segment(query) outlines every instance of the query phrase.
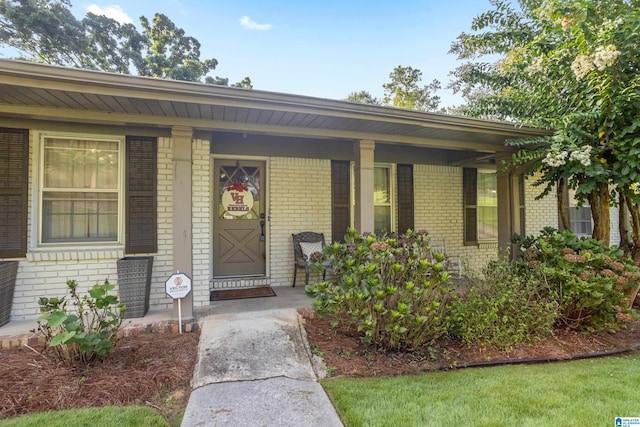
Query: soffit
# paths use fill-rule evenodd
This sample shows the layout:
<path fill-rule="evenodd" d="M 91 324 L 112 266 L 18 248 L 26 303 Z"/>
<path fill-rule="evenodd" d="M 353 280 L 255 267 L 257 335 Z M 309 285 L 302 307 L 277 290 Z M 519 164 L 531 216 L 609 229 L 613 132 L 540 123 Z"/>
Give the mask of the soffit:
<path fill-rule="evenodd" d="M 55 67 L 16 61 L 0 60 L 0 115 L 46 120 L 129 125 L 141 124 L 160 127 L 189 126 L 201 131 L 216 130 L 323 138 L 372 139 L 380 142 L 470 151 L 488 152 L 509 151 L 503 144 L 506 139 L 533 136 L 543 134 L 539 129 L 519 128 L 507 123 L 365 105 L 301 96 L 130 76 Z"/>

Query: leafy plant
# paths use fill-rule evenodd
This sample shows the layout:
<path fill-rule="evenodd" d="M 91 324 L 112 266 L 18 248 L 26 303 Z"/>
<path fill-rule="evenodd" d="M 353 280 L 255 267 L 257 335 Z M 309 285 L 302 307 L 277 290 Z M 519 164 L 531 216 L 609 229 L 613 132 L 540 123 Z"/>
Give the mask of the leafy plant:
<path fill-rule="evenodd" d="M 69 364 L 81 363 L 85 364 L 98 357 L 103 357 L 114 351 L 114 344 L 117 339 L 117 335 L 126 307 L 114 296 L 107 293 L 115 287 L 107 281 L 102 284 L 97 284 L 88 290 L 88 295 L 79 296 L 78 285 L 75 280 L 68 280 L 67 285 L 70 295 L 70 299 L 63 298 L 40 298 L 39 302 L 41 314 L 37 320 L 37 331 L 43 334 L 47 346 L 60 361 Z"/>
<path fill-rule="evenodd" d="M 543 276 L 536 271 L 530 271 L 506 260 L 497 260 L 491 262 L 486 268 L 482 277 L 475 280 L 467 293 L 452 304 L 451 325 L 451 334 L 461 339 L 467 344 L 495 345 L 506 350 L 517 343 L 531 343 L 550 335 L 559 314 L 557 298 Z"/>
<path fill-rule="evenodd" d="M 579 238 L 569 231 L 560 232 L 548 227 L 537 237 L 530 236 L 526 237 L 516 236 L 513 241 L 521 247 L 522 259 L 518 262 L 521 266 L 540 273 L 546 278 L 558 299 L 560 311 L 559 320 L 563 325 L 592 332 L 608 328 L 615 328 L 632 318 L 631 306 L 636 296 L 640 282 L 640 273 L 636 264 L 630 258 L 624 258 L 622 250 L 615 247 L 608 247 L 593 238 Z"/>
<path fill-rule="evenodd" d="M 431 255 L 428 233 L 411 231 L 397 237 L 388 236 L 378 237 L 372 234 L 359 235 L 354 229 L 349 229 L 344 244 L 334 243 L 325 247 L 325 256 L 332 271 L 333 281 L 323 281 L 308 285 L 306 289 L 308 296 L 316 298 L 315 309 L 320 315 L 332 318 L 332 326 L 344 325 L 348 328 L 354 328 L 364 341 L 388 350 L 412 350 L 430 343 L 447 333 L 447 312 L 453 293 L 448 286 L 450 275 L 443 270 L 443 254 Z"/>

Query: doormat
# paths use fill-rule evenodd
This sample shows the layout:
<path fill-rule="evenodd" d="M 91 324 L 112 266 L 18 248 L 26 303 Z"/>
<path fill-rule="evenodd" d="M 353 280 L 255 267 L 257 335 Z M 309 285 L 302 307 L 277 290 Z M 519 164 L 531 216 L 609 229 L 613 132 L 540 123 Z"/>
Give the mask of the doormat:
<path fill-rule="evenodd" d="M 251 298 L 268 297 L 277 296 L 271 286 L 261 286 L 259 287 L 233 289 L 212 290 L 210 293 L 210 301 Z"/>

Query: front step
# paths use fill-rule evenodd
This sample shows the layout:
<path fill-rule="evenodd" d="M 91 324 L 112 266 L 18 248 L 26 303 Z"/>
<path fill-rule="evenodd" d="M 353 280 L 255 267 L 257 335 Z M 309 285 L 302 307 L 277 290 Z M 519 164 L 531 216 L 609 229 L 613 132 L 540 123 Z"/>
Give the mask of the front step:
<path fill-rule="evenodd" d="M 212 280 L 211 289 L 215 290 L 218 289 L 241 288 L 257 287 L 262 286 L 270 286 L 270 279 L 263 276 L 258 277 L 237 277 L 215 278 Z"/>

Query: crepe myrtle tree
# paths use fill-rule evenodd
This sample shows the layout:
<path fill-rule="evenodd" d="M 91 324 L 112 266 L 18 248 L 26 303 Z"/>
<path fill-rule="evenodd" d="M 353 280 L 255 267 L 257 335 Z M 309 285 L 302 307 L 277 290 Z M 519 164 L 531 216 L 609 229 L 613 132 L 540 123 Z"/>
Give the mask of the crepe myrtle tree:
<path fill-rule="evenodd" d="M 575 189 L 579 204 L 589 202 L 594 222 L 593 237 L 609 245 L 610 237 L 609 206 L 618 204 L 620 208 L 621 245 L 638 252 L 640 241 L 639 190 L 640 168 L 640 57 L 637 53 L 640 36 L 640 0 L 520 0 L 516 8 L 506 1 L 492 0 L 493 9 L 473 19 L 472 33 L 462 33 L 452 45 L 451 52 L 466 62 L 455 70 L 453 88 L 466 96 L 474 95 L 473 101 L 462 108 L 466 114 L 511 120 L 522 124 L 546 128 L 552 131 L 551 136 L 510 142 L 523 148 L 513 157 L 511 165 L 526 165 L 528 174 L 539 173 L 536 183 L 543 188 L 539 198 L 557 190 L 559 213 L 564 215 L 564 186 Z M 569 228 L 567 217 L 563 216 L 563 227 Z M 628 218 L 632 225 L 631 241 Z"/>

